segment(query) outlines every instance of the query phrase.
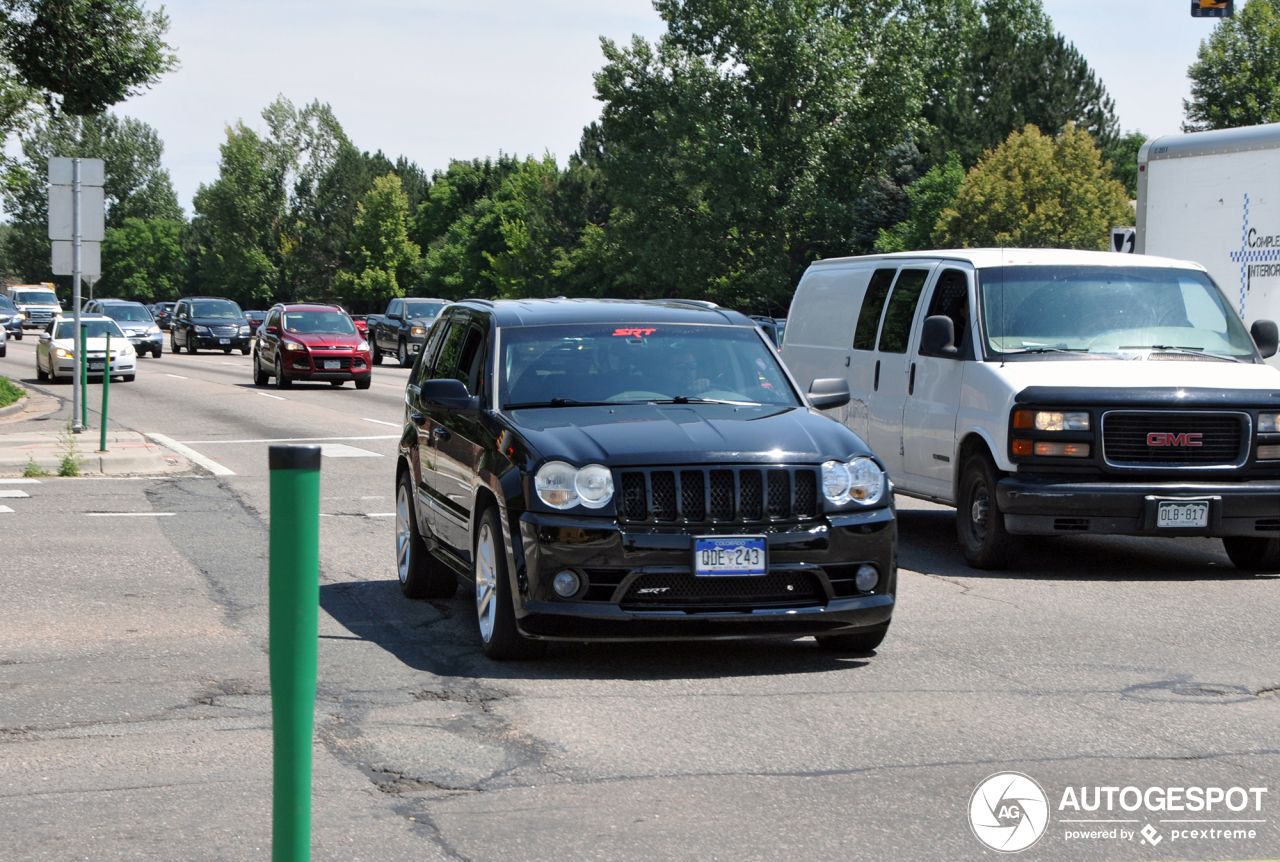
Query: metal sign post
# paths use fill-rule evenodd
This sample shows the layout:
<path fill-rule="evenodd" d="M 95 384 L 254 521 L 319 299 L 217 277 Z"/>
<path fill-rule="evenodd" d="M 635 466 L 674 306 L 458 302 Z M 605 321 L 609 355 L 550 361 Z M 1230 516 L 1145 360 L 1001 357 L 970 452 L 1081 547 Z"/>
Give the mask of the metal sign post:
<path fill-rule="evenodd" d="M 52 268 L 55 275 L 72 275 L 72 302 L 75 333 L 81 334 L 81 281 L 87 274 L 100 275 L 100 244 L 104 236 L 103 202 L 104 164 L 102 160 L 58 157 L 49 159 L 48 237 L 53 240 Z M 85 358 L 82 354 L 75 364 L 77 369 L 73 388 L 72 431 L 81 433 L 87 423 L 80 418 L 85 410 Z M 84 267 L 86 246 L 92 266 L 88 273 Z"/>

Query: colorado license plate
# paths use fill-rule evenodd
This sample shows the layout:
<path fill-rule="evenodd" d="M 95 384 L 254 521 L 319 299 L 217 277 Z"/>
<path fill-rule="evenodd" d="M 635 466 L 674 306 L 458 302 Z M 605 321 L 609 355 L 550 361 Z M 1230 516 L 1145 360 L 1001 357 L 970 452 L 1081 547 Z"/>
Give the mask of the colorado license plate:
<path fill-rule="evenodd" d="M 730 537 L 697 537 L 695 541 L 695 576 L 740 576 L 763 575 L 766 571 L 764 536 L 734 536 Z"/>
<path fill-rule="evenodd" d="M 1209 509 L 1210 505 L 1209 501 L 1160 501 L 1158 505 L 1157 524 L 1158 528 L 1200 528 L 1208 526 Z"/>
<path fill-rule="evenodd" d="M 87 371 L 100 371 L 104 370 L 104 361 L 89 361 L 87 364 Z"/>
<path fill-rule="evenodd" d="M 325 360 L 324 363 L 324 368 L 327 370 L 336 370 L 341 368 L 341 362 L 337 360 Z"/>
<path fill-rule="evenodd" d="M 219 344 L 230 344 L 230 339 L 228 338 L 219 338 Z"/>

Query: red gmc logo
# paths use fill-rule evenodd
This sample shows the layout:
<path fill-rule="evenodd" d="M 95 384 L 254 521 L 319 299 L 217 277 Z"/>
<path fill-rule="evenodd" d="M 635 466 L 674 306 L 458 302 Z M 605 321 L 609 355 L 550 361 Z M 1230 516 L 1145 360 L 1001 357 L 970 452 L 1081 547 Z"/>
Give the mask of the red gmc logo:
<path fill-rule="evenodd" d="M 1174 447 L 1202 447 L 1202 434 L 1190 432 L 1179 434 L 1160 432 L 1152 432 L 1147 435 L 1147 445 L 1161 447 L 1165 446 Z"/>

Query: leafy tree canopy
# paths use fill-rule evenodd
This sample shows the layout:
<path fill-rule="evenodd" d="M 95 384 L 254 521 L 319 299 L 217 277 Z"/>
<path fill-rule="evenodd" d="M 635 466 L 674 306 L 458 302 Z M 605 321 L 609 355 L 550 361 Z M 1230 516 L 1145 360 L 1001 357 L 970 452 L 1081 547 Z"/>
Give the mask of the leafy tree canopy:
<path fill-rule="evenodd" d="M 163 38 L 169 23 L 163 11 L 147 12 L 137 0 L 3 0 L 0 4 L 0 51 L 20 76 L 24 86 L 44 93 L 51 111 L 74 115 L 100 114 L 110 106 L 156 83 L 160 75 L 177 67 L 176 57 Z"/>
<path fill-rule="evenodd" d="M 185 293 L 186 258 L 182 243 L 183 221 L 163 217 L 148 219 L 128 217 L 120 227 L 107 230 L 102 249 L 103 278 L 95 285 L 97 296 L 114 297 L 149 302 L 176 300 Z"/>
<path fill-rule="evenodd" d="M 403 296 L 402 279 L 419 260 L 421 250 L 408 236 L 409 204 L 401 180 L 394 172 L 374 179 L 373 186 L 358 205 L 352 238 L 354 267 L 338 272 L 335 282 L 335 291 L 354 302 L 384 302 L 391 298 Z"/>
<path fill-rule="evenodd" d="M 1110 176 L 1089 133 L 1070 125 L 1055 140 L 1029 124 L 1022 132 L 1014 132 L 996 149 L 987 153 L 965 177 L 954 203 L 941 213 L 933 238 L 940 247 L 1054 247 L 1106 250 L 1111 226 L 1132 224 L 1133 216 L 1124 187 Z"/>
<path fill-rule="evenodd" d="M 941 246 L 934 238 L 939 219 L 944 211 L 954 203 L 964 180 L 965 174 L 958 153 L 951 153 L 945 165 L 935 166 L 905 190 L 909 203 L 909 213 L 907 218 L 890 229 L 881 229 L 874 251 L 885 253 L 929 249 Z"/>
<path fill-rule="evenodd" d="M 1248 0 L 1234 18 L 1221 19 L 1207 40 L 1201 42 L 1197 60 L 1189 69 L 1192 98 L 1184 101 L 1185 122 L 1182 131 L 1191 132 L 1280 122 L 1280 0 Z"/>

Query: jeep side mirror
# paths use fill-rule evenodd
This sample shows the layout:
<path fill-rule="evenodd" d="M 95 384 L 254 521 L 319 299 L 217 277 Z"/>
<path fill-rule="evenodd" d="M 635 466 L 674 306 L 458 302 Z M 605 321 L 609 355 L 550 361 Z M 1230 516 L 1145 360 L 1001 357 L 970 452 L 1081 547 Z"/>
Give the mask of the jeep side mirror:
<path fill-rule="evenodd" d="M 1262 357 L 1267 358 L 1275 355 L 1280 347 L 1280 330 L 1275 322 L 1270 320 L 1257 320 L 1251 326 L 1250 333 Z"/>
<path fill-rule="evenodd" d="M 954 323 L 951 318 L 945 315 L 934 315 L 926 318 L 923 325 L 920 350 L 921 355 L 957 357 L 959 352 L 955 345 L 955 336 Z"/>
<path fill-rule="evenodd" d="M 846 378 L 821 378 L 813 380 L 809 388 L 809 400 L 813 407 L 822 410 L 837 408 L 848 404 L 851 399 L 849 387 Z"/>
<path fill-rule="evenodd" d="M 435 406 L 458 410 L 468 409 L 473 410 L 479 408 L 479 399 L 471 396 L 463 382 L 452 378 L 426 380 L 421 383 L 419 389 L 419 397 L 422 402 Z"/>

